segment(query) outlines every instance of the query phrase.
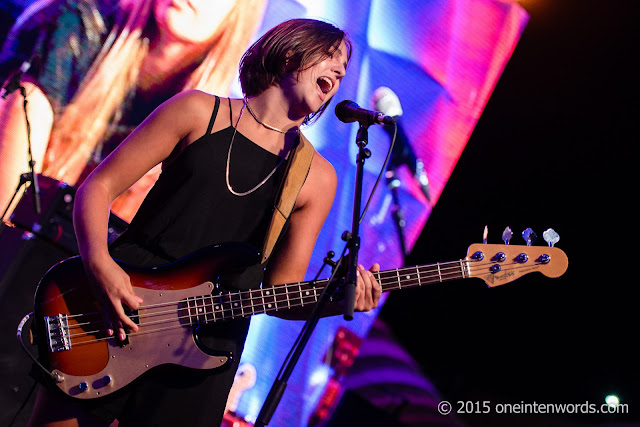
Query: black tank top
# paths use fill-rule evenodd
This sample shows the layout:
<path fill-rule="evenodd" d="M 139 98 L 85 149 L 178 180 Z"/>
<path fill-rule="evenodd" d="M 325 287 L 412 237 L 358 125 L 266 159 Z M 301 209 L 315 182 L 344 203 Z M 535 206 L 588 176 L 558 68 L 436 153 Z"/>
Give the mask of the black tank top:
<path fill-rule="evenodd" d="M 158 180 L 145 199 L 126 232 L 115 241 L 111 248 L 111 253 L 114 257 L 136 265 L 153 266 L 173 261 L 204 247 L 225 242 L 240 242 L 252 244 L 257 250 L 261 249 L 273 211 L 274 203 L 287 168 L 287 162 L 283 162 L 273 175 L 259 188 L 247 196 L 237 196 L 231 193 L 227 187 L 225 178 L 227 155 L 234 130 L 232 115 L 228 119 L 230 124 L 227 128 L 211 133 L 215 121 L 220 100 L 216 96 L 216 102 L 206 134 L 191 144 L 163 170 Z M 240 133 L 236 132 L 230 158 L 230 183 L 235 192 L 248 191 L 264 179 L 280 162 L 281 158 L 257 145 Z"/>
<path fill-rule="evenodd" d="M 283 162 L 265 184 L 249 195 L 238 197 L 227 189 L 225 175 L 227 155 L 234 129 L 231 114 L 229 127 L 211 134 L 220 101 L 216 96 L 216 102 L 206 134 L 191 144 L 163 170 L 158 180 L 145 199 L 129 227 L 110 247 L 111 256 L 131 264 L 150 267 L 170 262 L 210 245 L 228 242 L 240 242 L 252 244 L 258 251 L 262 247 L 282 180 L 287 170 L 288 162 Z M 215 370 L 211 372 L 198 371 L 194 374 L 187 368 L 171 365 L 164 370 L 150 372 L 137 382 L 140 386 L 130 393 L 143 393 L 151 388 L 154 394 L 163 393 L 152 380 L 157 377 L 168 378 L 189 378 L 196 374 L 198 384 L 202 383 L 213 401 L 223 408 L 238 365 L 250 324 L 250 317 L 238 317 L 233 320 L 208 324 L 195 328 L 199 344 L 215 353 L 233 353 L 230 369 Z M 230 184 L 237 193 L 247 191 L 263 180 L 281 160 L 279 156 L 269 153 L 237 131 L 232 149 L 230 165 Z M 242 273 L 223 280 L 223 287 L 245 289 L 260 285 L 264 271 L 262 264 L 257 264 Z M 184 389 L 185 396 L 202 395 L 202 387 L 190 383 Z M 152 381 L 148 387 L 146 378 Z"/>

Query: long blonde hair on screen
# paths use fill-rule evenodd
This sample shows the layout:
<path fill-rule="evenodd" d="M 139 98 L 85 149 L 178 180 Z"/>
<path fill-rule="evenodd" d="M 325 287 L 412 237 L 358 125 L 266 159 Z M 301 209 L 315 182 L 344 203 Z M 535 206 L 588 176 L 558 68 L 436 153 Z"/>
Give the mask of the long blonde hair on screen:
<path fill-rule="evenodd" d="M 109 135 L 110 126 L 120 120 L 123 113 L 122 109 L 128 94 L 135 89 L 139 72 L 149 49 L 149 40 L 145 37 L 144 30 L 154 18 L 151 9 L 154 0 L 120 0 L 121 12 L 102 49 L 85 76 L 71 101 L 54 121 L 43 167 L 43 174 L 71 184 L 76 184 L 95 148 Z M 240 59 L 262 17 L 266 0 L 237 0 L 218 27 L 212 39 L 212 45 L 204 59 L 187 80 L 182 90 L 197 89 L 210 93 L 228 93 Z"/>

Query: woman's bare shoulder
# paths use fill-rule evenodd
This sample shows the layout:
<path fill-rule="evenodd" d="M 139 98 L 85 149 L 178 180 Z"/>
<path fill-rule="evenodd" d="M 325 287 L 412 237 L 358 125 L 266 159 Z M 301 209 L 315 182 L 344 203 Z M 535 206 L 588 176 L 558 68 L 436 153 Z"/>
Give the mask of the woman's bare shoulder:
<path fill-rule="evenodd" d="M 322 211 L 328 210 L 333 202 L 337 186 L 337 174 L 332 164 L 317 152 L 316 152 L 313 158 L 309 173 L 298 198 L 296 205 L 297 209 L 306 206 L 312 206 L 320 207 Z"/>
<path fill-rule="evenodd" d="M 312 161 L 310 172 L 310 177 L 312 173 L 313 175 L 314 181 L 319 181 L 319 184 L 336 186 L 337 180 L 337 174 L 333 165 L 326 159 L 316 151 Z"/>
<path fill-rule="evenodd" d="M 159 110 L 164 110 L 163 114 L 170 115 L 174 117 L 187 127 L 191 129 L 198 129 L 204 127 L 202 130 L 204 132 L 214 109 L 216 96 L 197 90 L 186 90 L 175 95 L 160 106 Z"/>
<path fill-rule="evenodd" d="M 175 104 L 178 104 L 182 106 L 188 105 L 190 109 L 213 107 L 216 97 L 217 96 L 195 89 L 191 89 L 189 90 L 183 91 L 173 96 L 169 101 Z"/>

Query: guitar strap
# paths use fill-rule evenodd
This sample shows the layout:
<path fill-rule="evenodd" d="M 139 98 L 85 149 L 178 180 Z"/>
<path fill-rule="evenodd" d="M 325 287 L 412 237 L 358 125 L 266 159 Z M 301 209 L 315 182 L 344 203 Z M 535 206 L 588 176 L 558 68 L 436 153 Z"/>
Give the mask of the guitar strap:
<path fill-rule="evenodd" d="M 273 215 L 266 236 L 261 254 L 261 263 L 265 263 L 268 259 L 276 244 L 286 222 L 294 208 L 297 197 L 308 175 L 315 150 L 313 146 L 302 133 L 299 133 L 299 141 L 292 151 L 292 157 L 288 164 L 284 180 L 280 188 L 278 200 L 274 208 Z"/>

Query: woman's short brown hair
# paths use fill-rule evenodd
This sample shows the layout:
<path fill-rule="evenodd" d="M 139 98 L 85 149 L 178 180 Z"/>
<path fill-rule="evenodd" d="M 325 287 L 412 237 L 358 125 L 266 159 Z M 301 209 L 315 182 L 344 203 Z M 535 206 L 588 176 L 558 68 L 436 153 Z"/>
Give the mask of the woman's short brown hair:
<path fill-rule="evenodd" d="M 245 53 L 240 62 L 240 83 L 245 96 L 254 96 L 258 95 L 271 86 L 280 82 L 285 75 L 295 71 L 299 72 L 318 63 L 331 54 L 339 47 L 340 43 L 344 40 L 347 50 L 347 59 L 351 56 L 351 43 L 344 31 L 329 23 L 311 19 L 292 19 L 275 26 L 254 43 Z M 320 116 L 328 106 L 329 100 L 318 111 L 311 114 L 304 120 L 305 124 Z"/>

